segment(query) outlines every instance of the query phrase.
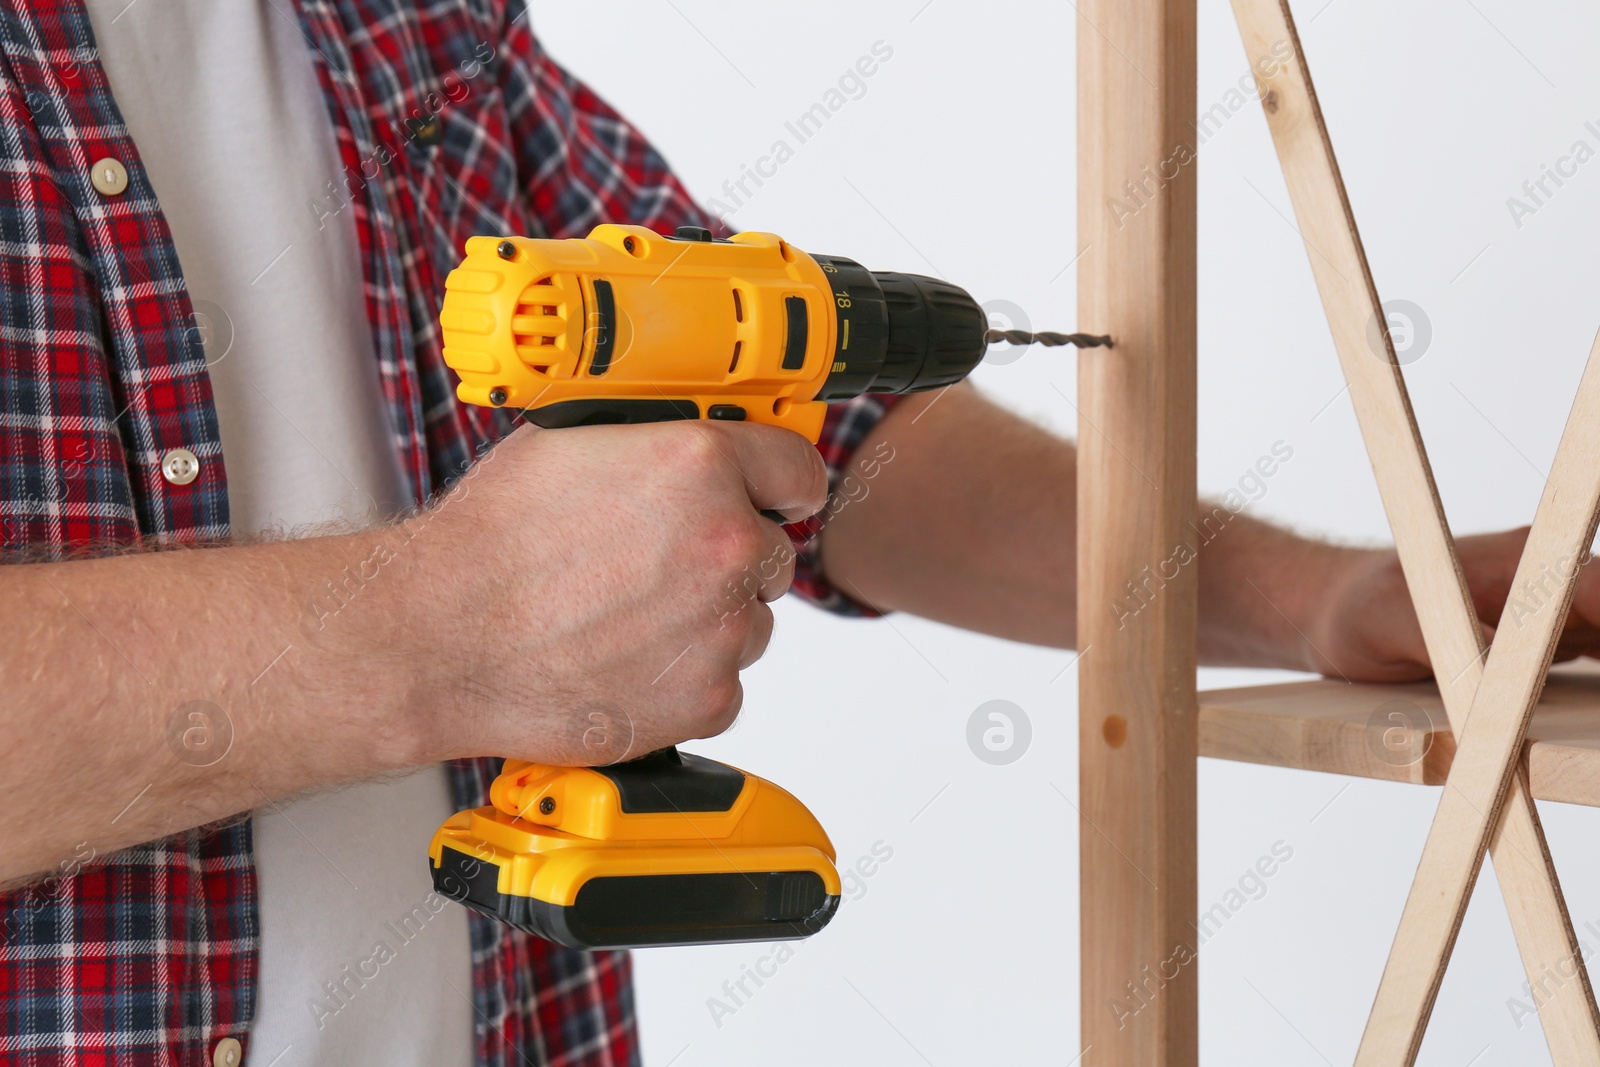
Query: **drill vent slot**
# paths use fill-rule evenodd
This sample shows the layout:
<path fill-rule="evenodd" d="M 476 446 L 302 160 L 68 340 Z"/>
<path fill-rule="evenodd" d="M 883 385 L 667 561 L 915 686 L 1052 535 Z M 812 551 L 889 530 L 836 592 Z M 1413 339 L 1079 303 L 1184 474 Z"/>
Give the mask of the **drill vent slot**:
<path fill-rule="evenodd" d="M 611 283 L 603 279 L 594 279 L 593 288 L 596 304 L 593 353 L 590 360 L 589 372 L 590 376 L 601 376 L 608 370 L 612 359 L 616 334 L 616 316 L 614 295 Z"/>
<path fill-rule="evenodd" d="M 738 365 L 740 357 L 742 345 L 742 339 L 735 342 L 733 349 L 732 357 L 729 365 L 728 372 L 730 374 L 734 373 Z"/>
<path fill-rule="evenodd" d="M 735 318 L 737 322 L 744 322 L 743 304 L 740 290 L 736 288 L 732 290 Z"/>
<path fill-rule="evenodd" d="M 563 330 L 560 320 L 555 318 L 560 310 L 560 303 L 551 301 L 557 293 L 551 277 L 547 276 L 533 282 L 523 291 L 513 311 L 512 334 L 514 344 L 519 348 L 554 347 L 557 343 L 557 335 Z M 549 364 L 531 367 L 536 372 L 547 373 Z M 535 324 L 541 318 L 549 321 Z"/>

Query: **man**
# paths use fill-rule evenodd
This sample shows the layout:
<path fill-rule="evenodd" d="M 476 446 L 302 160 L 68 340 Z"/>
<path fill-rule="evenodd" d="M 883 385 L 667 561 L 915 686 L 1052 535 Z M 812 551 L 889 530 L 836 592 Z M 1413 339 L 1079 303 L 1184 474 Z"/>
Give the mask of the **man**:
<path fill-rule="evenodd" d="M 506 418 L 456 404 L 435 324 L 443 280 L 470 234 L 584 235 L 594 223 L 709 224 L 646 142 L 541 51 L 519 6 L 502 0 L 141 0 L 42 0 L 0 12 L 0 531 L 13 566 L 0 584 L 0 673 L 7 755 L 0 763 L 0 882 L 16 888 L 0 901 L 0 1059 L 7 1063 L 236 1064 L 618 1064 L 638 1059 L 626 954 L 570 952 L 443 904 L 430 893 L 419 850 L 444 814 L 482 802 L 499 753 L 554 762 L 597 763 L 725 729 L 740 709 L 738 671 L 761 655 L 772 630 L 767 602 L 793 585 L 842 612 L 896 608 L 1022 640 L 1069 647 L 1074 640 L 1073 449 L 960 388 L 891 405 L 870 397 L 834 412 L 819 450 L 774 428 L 713 424 L 514 431 Z M 1350 678 L 1421 678 L 1428 667 L 1392 553 L 1324 546 L 1239 517 L 1201 560 L 1202 654 L 1209 661 L 1337 671 Z M 895 457 L 794 561 L 783 532 L 756 509 L 802 519 L 823 506 L 828 482 L 884 445 Z M 1504 600 L 1521 534 L 1464 540 L 1463 560 L 1490 623 Z M 738 612 L 718 608 L 770 559 L 791 560 Z M 625 710 L 627 729 L 584 738 L 595 704 Z M 1589 578 L 1568 651 L 1592 646 Z"/>

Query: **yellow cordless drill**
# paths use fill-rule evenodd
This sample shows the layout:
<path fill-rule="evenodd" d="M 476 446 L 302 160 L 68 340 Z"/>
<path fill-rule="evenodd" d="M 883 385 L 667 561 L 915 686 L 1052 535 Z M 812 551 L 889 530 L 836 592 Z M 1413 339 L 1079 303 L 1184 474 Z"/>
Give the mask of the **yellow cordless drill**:
<path fill-rule="evenodd" d="M 512 408 L 544 428 L 701 418 L 784 426 L 817 441 L 828 404 L 870 392 L 906 394 L 963 380 L 983 357 L 990 340 L 1108 345 L 1106 337 L 989 331 L 984 313 L 966 292 L 939 279 L 869 270 L 845 258 L 804 253 L 771 233 L 745 233 L 719 240 L 703 227 L 680 227 L 671 238 L 638 226 L 600 225 L 586 239 L 471 238 L 462 264 L 448 276 L 441 318 L 445 359 L 461 378 L 457 396 L 467 403 Z M 787 939 L 809 936 L 829 922 L 841 899 L 833 846 L 814 816 L 789 792 L 736 768 L 668 748 L 625 763 L 573 769 L 508 759 L 485 807 L 452 816 L 430 843 L 430 865 L 438 892 L 529 932 L 573 947 L 594 948 Z"/>

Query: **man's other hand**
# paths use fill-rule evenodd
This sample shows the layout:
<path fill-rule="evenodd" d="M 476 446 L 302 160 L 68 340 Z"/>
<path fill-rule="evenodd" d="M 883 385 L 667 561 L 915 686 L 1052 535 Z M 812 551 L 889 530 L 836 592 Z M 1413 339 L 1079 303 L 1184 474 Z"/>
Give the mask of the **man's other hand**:
<path fill-rule="evenodd" d="M 1357 681 L 1411 681 L 1432 676 L 1418 621 L 1395 550 L 1333 549 L 1326 576 L 1326 597 L 1311 614 L 1312 624 L 1305 628 L 1309 666 L 1325 675 Z M 1496 628 L 1532 618 L 1556 602 L 1561 576 L 1555 575 L 1540 588 L 1513 590 L 1513 580 L 1529 530 L 1525 528 L 1458 538 L 1458 554 L 1486 642 L 1492 641 Z M 1582 569 L 1575 598 L 1556 652 L 1557 661 L 1600 654 L 1600 565 L 1591 559 Z"/>

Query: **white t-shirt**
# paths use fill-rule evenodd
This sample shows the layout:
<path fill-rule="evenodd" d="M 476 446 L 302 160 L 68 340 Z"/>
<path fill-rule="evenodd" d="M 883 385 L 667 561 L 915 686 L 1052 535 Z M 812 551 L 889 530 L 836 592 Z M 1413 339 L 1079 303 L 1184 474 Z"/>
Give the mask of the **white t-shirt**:
<path fill-rule="evenodd" d="M 309 48 L 289 4 L 258 0 L 87 0 L 102 63 L 170 226 L 204 337 L 218 414 L 234 533 L 291 532 L 330 522 L 364 522 L 393 513 L 409 501 L 378 380 L 363 296 L 358 244 L 350 211 L 320 223 L 311 206 L 343 172 Z M 254 824 L 262 928 L 257 1011 L 248 1058 L 258 1067 L 470 1064 L 474 1049 L 470 949 L 465 911 L 434 896 L 425 865 L 427 840 L 452 809 L 444 769 L 433 766 L 399 781 L 365 784 L 256 812 Z"/>

